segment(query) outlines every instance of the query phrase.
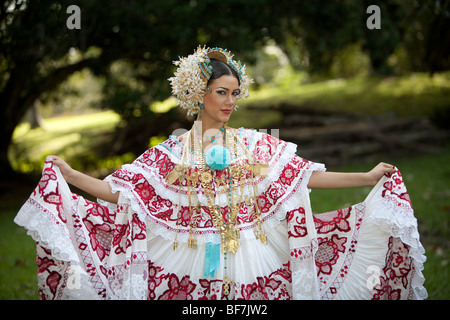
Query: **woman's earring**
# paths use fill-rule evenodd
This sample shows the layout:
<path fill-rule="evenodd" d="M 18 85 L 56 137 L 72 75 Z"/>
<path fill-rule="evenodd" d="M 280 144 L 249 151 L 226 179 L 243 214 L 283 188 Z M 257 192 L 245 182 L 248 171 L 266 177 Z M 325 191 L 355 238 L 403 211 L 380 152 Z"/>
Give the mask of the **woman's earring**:
<path fill-rule="evenodd" d="M 202 116 L 202 110 L 204 109 L 204 105 L 202 104 L 200 104 L 199 107 L 198 119 L 200 119 Z"/>

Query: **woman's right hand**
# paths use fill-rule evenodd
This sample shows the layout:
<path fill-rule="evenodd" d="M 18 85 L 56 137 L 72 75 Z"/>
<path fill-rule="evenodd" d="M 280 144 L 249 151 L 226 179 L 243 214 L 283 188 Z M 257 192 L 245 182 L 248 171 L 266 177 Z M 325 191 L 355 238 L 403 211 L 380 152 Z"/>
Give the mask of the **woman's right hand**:
<path fill-rule="evenodd" d="M 53 163 L 55 165 L 60 169 L 61 173 L 66 181 L 69 183 L 70 183 L 73 176 L 75 170 L 70 167 L 65 161 L 60 158 L 56 156 L 49 156 L 50 159 Z"/>
<path fill-rule="evenodd" d="M 71 168 L 65 161 L 60 158 L 56 156 L 50 156 L 45 159 L 51 162 L 59 168 L 62 175 L 66 182 L 91 195 L 96 198 L 102 199 L 111 203 L 118 203 L 119 193 L 117 192 L 113 193 L 111 187 L 107 181 L 106 181 L 91 177 L 85 174 Z"/>

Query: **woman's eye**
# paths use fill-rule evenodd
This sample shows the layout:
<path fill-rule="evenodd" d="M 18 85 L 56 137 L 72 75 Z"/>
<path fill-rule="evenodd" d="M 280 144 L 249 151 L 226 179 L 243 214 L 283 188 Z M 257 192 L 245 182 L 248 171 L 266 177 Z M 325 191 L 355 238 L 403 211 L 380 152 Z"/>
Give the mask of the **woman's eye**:
<path fill-rule="evenodd" d="M 239 96 L 240 92 L 241 91 L 234 91 L 233 94 L 235 96 Z"/>

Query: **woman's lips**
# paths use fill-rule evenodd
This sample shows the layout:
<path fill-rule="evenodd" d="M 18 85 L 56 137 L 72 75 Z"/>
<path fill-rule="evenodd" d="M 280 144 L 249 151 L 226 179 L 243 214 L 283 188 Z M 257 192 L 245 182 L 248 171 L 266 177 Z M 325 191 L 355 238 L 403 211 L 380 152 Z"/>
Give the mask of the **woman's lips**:
<path fill-rule="evenodd" d="M 229 110 L 225 109 L 220 111 L 222 111 L 222 112 L 228 115 L 229 114 L 231 114 L 232 110 Z"/>

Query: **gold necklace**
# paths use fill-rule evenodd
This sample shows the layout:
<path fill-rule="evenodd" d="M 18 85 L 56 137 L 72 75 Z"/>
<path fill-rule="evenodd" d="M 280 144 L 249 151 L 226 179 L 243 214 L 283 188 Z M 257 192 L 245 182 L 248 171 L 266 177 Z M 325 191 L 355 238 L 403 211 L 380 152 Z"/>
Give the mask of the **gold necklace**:
<path fill-rule="evenodd" d="M 203 150 L 199 151 L 200 148 L 194 146 L 194 150 L 197 152 L 197 156 L 202 160 L 199 169 L 199 178 L 207 199 L 209 211 L 214 223 L 214 224 L 221 235 L 222 248 L 222 252 L 225 253 L 229 251 L 235 254 L 239 245 L 238 239 L 239 237 L 239 232 L 236 228 L 236 223 L 239 209 L 237 208 L 239 201 L 237 201 L 237 192 L 236 188 L 232 186 L 230 180 L 229 193 L 229 207 L 228 212 L 231 212 L 226 222 L 222 214 L 220 206 L 215 206 L 215 194 L 213 188 L 213 177 L 216 173 L 216 171 L 212 171 L 206 167 Z M 230 135 L 226 132 L 230 130 L 225 129 L 223 132 L 223 141 L 229 146 L 231 145 L 229 140 Z M 193 137 L 194 142 L 202 142 L 196 135 L 195 129 L 193 132 Z M 229 172 L 229 177 L 231 177 L 231 172 Z M 227 171 L 231 171 L 228 167 Z"/>
<path fill-rule="evenodd" d="M 252 158 L 242 141 L 226 126 L 222 130 L 224 144 L 230 149 L 231 159 L 236 161 L 221 172 L 220 178 L 217 171 L 206 167 L 202 141 L 198 136 L 197 130 L 193 127 L 190 132 L 181 157 L 181 165 L 177 165 L 173 171 L 166 177 L 168 183 L 172 184 L 178 179 L 180 188 L 185 180 L 186 182 L 190 216 L 188 248 L 197 249 L 196 231 L 197 223 L 202 214 L 202 208 L 195 189 L 199 181 L 207 199 L 209 212 L 214 224 L 221 236 L 221 244 L 224 260 L 223 295 L 229 295 L 231 286 L 235 282 L 228 277 L 227 252 L 236 254 L 239 245 L 240 231 L 237 227 L 238 216 L 242 205 L 245 186 L 249 187 L 249 196 L 253 192 L 253 197 L 247 196 L 244 202 L 247 207 L 253 207 L 257 219 L 254 231 L 255 238 L 260 240 L 263 244 L 267 244 L 267 237 L 263 230 L 261 222 L 261 216 L 257 200 L 258 190 L 255 180 L 255 175 L 264 176 L 268 173 L 268 165 L 250 163 Z M 215 204 L 215 191 L 220 194 L 220 185 L 227 187 L 228 215 L 226 221 L 222 214 L 219 195 L 219 205 Z M 194 154 L 194 161 L 190 158 L 186 165 L 185 161 L 189 148 Z M 238 145 L 245 156 L 243 161 L 238 159 Z M 177 224 L 180 217 L 181 197 L 177 218 Z M 175 236 L 173 250 L 177 249 L 177 241 Z M 251 187 L 247 182 L 251 179 Z M 192 202 L 196 200 L 196 205 Z M 195 194 L 196 199 L 192 198 Z"/>
<path fill-rule="evenodd" d="M 266 244 L 267 238 L 262 226 L 260 212 L 257 199 L 258 191 L 254 176 L 263 176 L 267 174 L 267 165 L 248 163 L 236 163 L 225 169 L 227 174 L 219 178 L 216 171 L 206 167 L 203 151 L 202 140 L 194 127 L 189 134 L 189 138 L 183 151 L 182 160 L 183 165 L 177 165 L 167 177 L 168 184 L 173 184 L 177 179 L 181 188 L 182 182 L 186 179 L 187 192 L 189 204 L 189 213 L 190 217 L 188 247 L 194 249 L 198 246 L 195 237 L 198 220 L 202 209 L 195 189 L 199 181 L 204 191 L 208 205 L 208 209 L 214 224 L 221 236 L 222 248 L 223 253 L 230 252 L 235 254 L 239 246 L 240 231 L 236 224 L 243 199 L 245 185 L 251 186 L 246 181 L 251 180 L 253 197 L 245 198 L 245 204 L 255 210 L 257 220 L 254 229 L 255 238 Z M 248 161 L 252 159 L 248 151 L 238 137 L 231 131 L 229 127 L 225 125 L 225 130 L 222 131 L 224 144 L 228 147 L 236 160 L 239 146 Z M 226 221 L 222 214 L 220 205 L 215 205 L 215 191 L 213 185 L 215 185 L 218 192 L 221 184 L 227 185 L 228 215 Z M 188 164 L 184 164 L 187 149 L 193 150 L 195 160 L 190 160 Z M 174 251 L 177 247 L 177 242 L 175 238 Z M 250 179 L 245 178 L 248 172 Z"/>

